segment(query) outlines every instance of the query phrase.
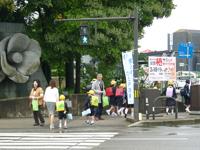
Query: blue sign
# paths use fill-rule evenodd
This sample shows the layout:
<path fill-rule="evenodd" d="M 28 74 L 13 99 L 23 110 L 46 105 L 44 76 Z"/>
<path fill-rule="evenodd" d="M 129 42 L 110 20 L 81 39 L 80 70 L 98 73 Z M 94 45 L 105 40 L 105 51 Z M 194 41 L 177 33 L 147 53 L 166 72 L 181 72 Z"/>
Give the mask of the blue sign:
<path fill-rule="evenodd" d="M 180 43 L 178 47 L 178 58 L 192 58 L 194 47 L 193 49 L 193 44 L 191 43 Z"/>

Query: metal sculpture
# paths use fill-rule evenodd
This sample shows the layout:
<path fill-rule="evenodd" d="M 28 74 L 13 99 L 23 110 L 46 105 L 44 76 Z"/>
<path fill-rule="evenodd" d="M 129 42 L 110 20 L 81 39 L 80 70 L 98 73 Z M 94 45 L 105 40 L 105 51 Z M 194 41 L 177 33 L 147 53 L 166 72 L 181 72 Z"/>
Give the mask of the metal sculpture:
<path fill-rule="evenodd" d="M 40 63 L 41 49 L 39 44 L 36 40 L 30 39 L 27 35 L 20 33 L 16 33 L 16 34 L 6 37 L 2 40 L 0 42 L 0 82 L 4 80 L 7 77 L 11 80 L 17 83 L 26 83 L 28 80 L 30 75 L 37 71 L 40 65 Z"/>

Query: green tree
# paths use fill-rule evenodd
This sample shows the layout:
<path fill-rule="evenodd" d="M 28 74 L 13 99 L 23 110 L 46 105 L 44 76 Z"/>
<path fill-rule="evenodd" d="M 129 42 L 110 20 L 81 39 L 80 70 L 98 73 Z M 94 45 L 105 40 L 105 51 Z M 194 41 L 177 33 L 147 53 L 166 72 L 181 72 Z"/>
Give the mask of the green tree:
<path fill-rule="evenodd" d="M 133 45 L 133 27 L 131 21 L 117 21 L 109 22 L 105 21 L 101 22 L 84 22 L 54 23 L 54 19 L 71 18 L 105 17 L 118 16 L 128 16 L 133 15 L 133 10 L 137 5 L 139 12 L 139 37 L 143 37 L 143 28 L 152 24 L 153 19 L 156 18 L 168 17 L 171 13 L 171 11 L 174 7 L 172 0 L 128 0 L 124 1 L 120 0 L 66 0 L 14 0 L 16 1 L 7 0 L 11 3 L 3 3 L 0 1 L 0 12 L 4 12 L 4 16 L 9 16 L 5 18 L 0 17 L 0 21 L 19 22 L 25 22 L 29 36 L 38 40 L 43 48 L 42 59 L 47 60 L 51 67 L 57 70 L 59 74 L 63 72 L 67 73 L 69 71 L 64 71 L 67 65 L 65 64 L 72 64 L 72 61 L 76 60 L 77 71 L 81 71 L 80 66 L 80 56 L 87 54 L 91 55 L 93 58 L 98 60 L 99 64 L 104 67 L 97 70 L 102 72 L 106 76 L 112 75 L 110 72 L 110 68 L 114 68 L 121 60 L 121 52 L 127 50 L 132 49 Z M 80 37 L 79 32 L 79 26 L 82 24 L 87 24 L 90 28 L 90 45 L 86 46 L 80 45 L 79 40 Z M 77 92 L 80 85 L 76 83 L 76 92 Z M 95 36 L 95 26 L 97 26 L 97 33 Z M 80 76 L 80 72 L 75 73 Z M 80 82 L 78 78 L 75 82 Z M 69 80 L 73 80 L 72 76 Z"/>

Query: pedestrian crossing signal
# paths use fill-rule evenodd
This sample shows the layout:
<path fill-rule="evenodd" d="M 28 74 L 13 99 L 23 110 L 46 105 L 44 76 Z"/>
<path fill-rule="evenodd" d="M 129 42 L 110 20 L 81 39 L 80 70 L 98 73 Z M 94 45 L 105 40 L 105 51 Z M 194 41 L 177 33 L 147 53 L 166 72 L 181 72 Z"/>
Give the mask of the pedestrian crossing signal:
<path fill-rule="evenodd" d="M 83 45 L 87 45 L 89 42 L 89 40 L 88 35 L 81 35 L 80 39 L 81 41 L 82 46 Z"/>
<path fill-rule="evenodd" d="M 81 25 L 80 28 L 80 43 L 81 45 L 85 45 L 89 44 L 89 27 L 86 25 Z"/>

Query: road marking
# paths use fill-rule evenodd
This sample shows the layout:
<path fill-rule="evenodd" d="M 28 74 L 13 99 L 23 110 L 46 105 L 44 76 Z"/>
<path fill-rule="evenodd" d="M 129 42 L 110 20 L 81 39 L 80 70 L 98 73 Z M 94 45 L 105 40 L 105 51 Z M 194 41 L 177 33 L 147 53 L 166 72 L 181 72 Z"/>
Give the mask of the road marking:
<path fill-rule="evenodd" d="M 19 150 L 28 149 L 91 149 L 98 146 L 107 140 L 109 140 L 113 137 L 119 133 L 115 132 L 92 132 L 88 133 L 84 132 L 78 132 L 74 133 L 0 133 L 0 149 L 21 149 Z"/>
<path fill-rule="evenodd" d="M 115 141 L 186 141 L 190 139 L 186 138 L 161 138 L 163 137 L 157 138 L 150 137 L 148 138 L 115 138 L 110 140 Z"/>

